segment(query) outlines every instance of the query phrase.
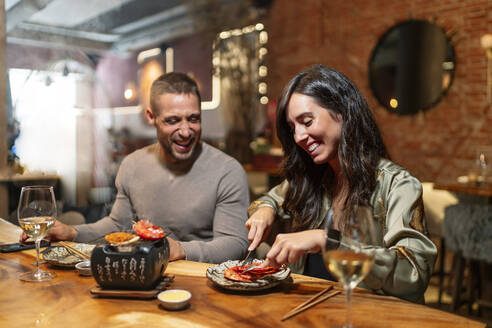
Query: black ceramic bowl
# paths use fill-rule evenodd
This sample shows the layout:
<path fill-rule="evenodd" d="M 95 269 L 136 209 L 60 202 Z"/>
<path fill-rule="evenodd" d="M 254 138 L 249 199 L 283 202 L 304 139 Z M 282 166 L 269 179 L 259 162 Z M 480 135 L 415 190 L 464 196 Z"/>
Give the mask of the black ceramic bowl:
<path fill-rule="evenodd" d="M 101 288 L 112 289 L 148 290 L 153 288 L 160 280 L 168 264 L 170 253 L 168 240 L 165 238 L 154 241 L 140 241 L 130 245 L 120 246 L 105 245 L 94 248 L 91 258 L 91 268 L 93 276 Z"/>

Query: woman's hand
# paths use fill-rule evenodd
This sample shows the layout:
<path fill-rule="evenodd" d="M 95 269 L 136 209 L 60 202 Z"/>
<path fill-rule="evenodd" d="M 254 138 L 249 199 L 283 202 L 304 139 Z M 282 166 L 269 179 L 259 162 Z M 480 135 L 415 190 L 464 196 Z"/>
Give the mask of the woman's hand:
<path fill-rule="evenodd" d="M 264 241 L 270 232 L 275 218 L 275 214 L 274 210 L 270 207 L 265 206 L 257 209 L 246 222 L 245 225 L 249 232 L 248 235 L 248 240 L 250 241 L 250 245 L 247 251 L 255 250 L 260 243 Z"/>
<path fill-rule="evenodd" d="M 272 266 L 277 267 L 283 264 L 290 264 L 296 262 L 303 253 L 316 253 L 320 251 L 326 241 L 325 235 L 325 231 L 321 229 L 317 229 L 315 230 L 307 230 L 293 233 L 283 234 L 278 234 L 275 241 L 261 266 Z"/>

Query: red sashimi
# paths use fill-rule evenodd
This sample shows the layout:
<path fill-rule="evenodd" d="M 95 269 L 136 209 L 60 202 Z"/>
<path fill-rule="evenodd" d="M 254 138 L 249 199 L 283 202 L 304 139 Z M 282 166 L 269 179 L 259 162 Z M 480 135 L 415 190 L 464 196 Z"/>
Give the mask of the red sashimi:
<path fill-rule="evenodd" d="M 133 229 L 134 231 L 141 239 L 146 240 L 155 240 L 163 238 L 165 235 L 164 231 L 161 227 L 154 225 L 148 220 L 141 220 L 133 224 Z"/>
<path fill-rule="evenodd" d="M 248 265 L 240 266 L 236 266 L 229 268 L 224 271 L 224 277 L 230 280 L 242 282 L 252 282 L 262 278 L 268 275 L 270 275 L 279 271 L 279 268 L 269 266 L 262 268 L 251 268 L 251 266 L 259 266 L 261 263 L 253 263 Z M 242 272 L 247 269 L 249 271 L 242 273 Z"/>

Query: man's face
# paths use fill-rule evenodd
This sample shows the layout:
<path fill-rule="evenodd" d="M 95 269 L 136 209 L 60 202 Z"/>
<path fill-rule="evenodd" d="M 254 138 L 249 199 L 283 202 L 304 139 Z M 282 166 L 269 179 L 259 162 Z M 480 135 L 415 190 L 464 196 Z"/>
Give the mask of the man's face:
<path fill-rule="evenodd" d="M 150 121 L 156 128 L 158 140 L 165 153 L 166 159 L 172 162 L 184 161 L 192 157 L 201 137 L 201 114 L 199 101 L 197 96 L 193 94 L 182 94 L 164 93 L 158 97 L 156 102 L 157 112 L 155 116 L 148 108 L 146 113 Z"/>

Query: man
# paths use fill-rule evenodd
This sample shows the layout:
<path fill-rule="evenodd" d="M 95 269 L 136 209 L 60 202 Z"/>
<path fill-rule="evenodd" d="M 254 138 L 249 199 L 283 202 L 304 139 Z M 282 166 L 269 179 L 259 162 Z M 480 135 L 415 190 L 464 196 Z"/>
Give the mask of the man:
<path fill-rule="evenodd" d="M 204 262 L 219 263 L 229 259 L 238 259 L 243 257 L 249 244 L 245 227 L 249 197 L 247 177 L 241 165 L 231 157 L 201 141 L 201 99 L 196 82 L 183 73 L 169 73 L 161 76 L 152 84 L 150 96 L 150 109 L 146 109 L 146 116 L 156 129 L 158 142 L 134 152 L 125 158 L 120 167 L 116 178 L 117 196 L 110 215 L 92 224 L 70 226 L 57 222 L 48 235 L 54 239 L 86 242 L 102 236 L 110 232 L 130 229 L 135 218 L 150 220 L 153 224 L 162 226 L 168 234 L 171 260 L 184 259 Z"/>

